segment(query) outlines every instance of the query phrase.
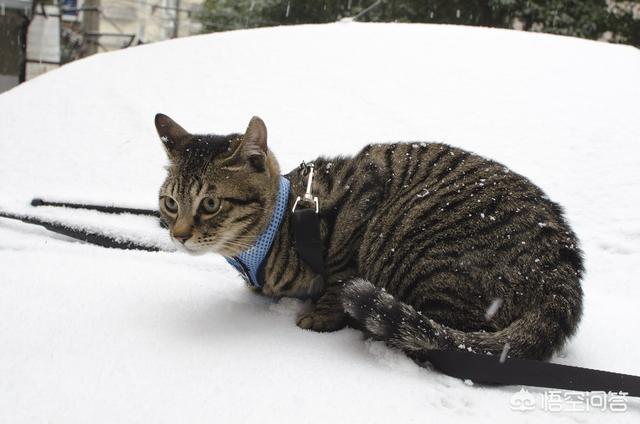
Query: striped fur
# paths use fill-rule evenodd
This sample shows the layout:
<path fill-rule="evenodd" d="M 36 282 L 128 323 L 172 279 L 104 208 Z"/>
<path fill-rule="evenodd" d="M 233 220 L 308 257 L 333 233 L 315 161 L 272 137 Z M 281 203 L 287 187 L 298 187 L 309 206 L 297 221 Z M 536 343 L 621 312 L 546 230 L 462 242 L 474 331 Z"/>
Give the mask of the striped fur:
<path fill-rule="evenodd" d="M 299 317 L 298 326 L 319 331 L 332 331 L 345 326 L 348 314 L 370 335 L 413 354 L 428 348 L 460 348 L 496 354 L 509 342 L 512 357 L 547 358 L 576 330 L 582 311 L 582 261 L 576 238 L 563 217 L 562 210 L 531 182 L 498 163 L 441 143 L 417 143 L 370 144 L 353 157 L 317 158 L 313 190 L 320 200 L 320 219 L 328 276 L 325 282 L 300 260 L 293 245 L 290 218 L 286 217 L 265 264 L 263 294 L 274 297 L 287 296 L 316 298 L 313 309 Z M 210 196 L 227 191 L 253 193 L 235 197 L 259 199 L 263 208 L 250 213 L 239 204 L 224 200 L 219 221 L 216 217 L 206 224 L 211 237 L 228 240 L 228 246 L 249 241 L 265 227 L 275 198 L 277 164 L 271 152 L 265 151 L 263 169 L 245 158 L 245 165 L 225 170 L 224 165 L 238 148 L 242 150 L 243 136 L 235 136 L 226 148 L 208 146 L 215 153 L 207 157 L 200 173 L 179 154 L 173 153 L 171 173 L 162 190 L 197 179 L 211 186 Z M 305 178 L 296 170 L 286 175 L 293 187 L 290 202 L 305 189 Z M 254 232 L 240 233 L 226 217 L 246 213 L 246 225 L 253 225 Z M 487 317 L 487 309 L 498 300 L 501 306 Z M 193 203 L 198 194 L 183 195 L 184 203 Z M 210 250 L 228 254 L 215 245 Z"/>

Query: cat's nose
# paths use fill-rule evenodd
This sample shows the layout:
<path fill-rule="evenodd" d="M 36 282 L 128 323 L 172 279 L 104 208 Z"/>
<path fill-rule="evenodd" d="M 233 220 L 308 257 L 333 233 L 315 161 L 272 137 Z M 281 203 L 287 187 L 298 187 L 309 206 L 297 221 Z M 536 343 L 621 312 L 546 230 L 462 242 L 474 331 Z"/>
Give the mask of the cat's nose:
<path fill-rule="evenodd" d="M 192 229 L 190 228 L 186 228 L 184 229 L 179 229 L 177 232 L 174 228 L 173 236 L 176 240 L 184 244 L 188 239 L 192 237 Z"/>

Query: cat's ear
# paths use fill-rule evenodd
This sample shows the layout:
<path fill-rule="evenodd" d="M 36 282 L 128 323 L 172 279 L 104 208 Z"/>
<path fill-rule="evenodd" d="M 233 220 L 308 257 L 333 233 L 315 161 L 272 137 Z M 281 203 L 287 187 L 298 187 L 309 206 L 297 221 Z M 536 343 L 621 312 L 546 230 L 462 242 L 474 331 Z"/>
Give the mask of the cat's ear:
<path fill-rule="evenodd" d="M 261 118 L 254 116 L 250 121 L 246 130 L 242 138 L 242 143 L 240 147 L 242 153 L 247 159 L 253 167 L 260 171 L 264 171 L 268 148 L 267 143 L 267 129 L 265 123 Z"/>
<path fill-rule="evenodd" d="M 171 157 L 179 151 L 184 149 L 185 145 L 189 142 L 192 135 L 169 117 L 163 114 L 158 113 L 155 117 L 155 125 L 159 136 L 164 145 L 167 152 Z"/>

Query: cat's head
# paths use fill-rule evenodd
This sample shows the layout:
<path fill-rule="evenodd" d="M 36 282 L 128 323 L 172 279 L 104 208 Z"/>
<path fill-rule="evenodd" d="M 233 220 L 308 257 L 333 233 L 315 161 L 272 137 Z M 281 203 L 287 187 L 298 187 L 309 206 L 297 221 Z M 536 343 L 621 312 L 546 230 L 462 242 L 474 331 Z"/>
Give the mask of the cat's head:
<path fill-rule="evenodd" d="M 191 253 L 201 253 L 212 251 L 228 256 L 233 256 L 251 246 L 268 224 L 276 199 L 279 182 L 279 165 L 267 147 L 267 131 L 264 122 L 258 117 L 252 118 L 244 134 L 216 135 L 192 135 L 166 115 L 156 114 L 155 126 L 169 158 L 168 175 L 159 192 L 159 209 L 170 230 L 171 237 L 179 247 Z"/>

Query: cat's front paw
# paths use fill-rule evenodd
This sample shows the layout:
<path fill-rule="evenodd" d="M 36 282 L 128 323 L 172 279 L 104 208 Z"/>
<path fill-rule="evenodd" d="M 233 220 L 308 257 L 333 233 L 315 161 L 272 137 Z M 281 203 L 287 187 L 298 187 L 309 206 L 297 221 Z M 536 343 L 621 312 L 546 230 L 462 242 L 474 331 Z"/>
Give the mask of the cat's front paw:
<path fill-rule="evenodd" d="M 342 311 L 336 312 L 331 312 L 318 310 L 314 310 L 300 316 L 297 321 L 297 326 L 301 328 L 319 332 L 329 332 L 338 330 L 346 326 L 347 317 Z"/>

